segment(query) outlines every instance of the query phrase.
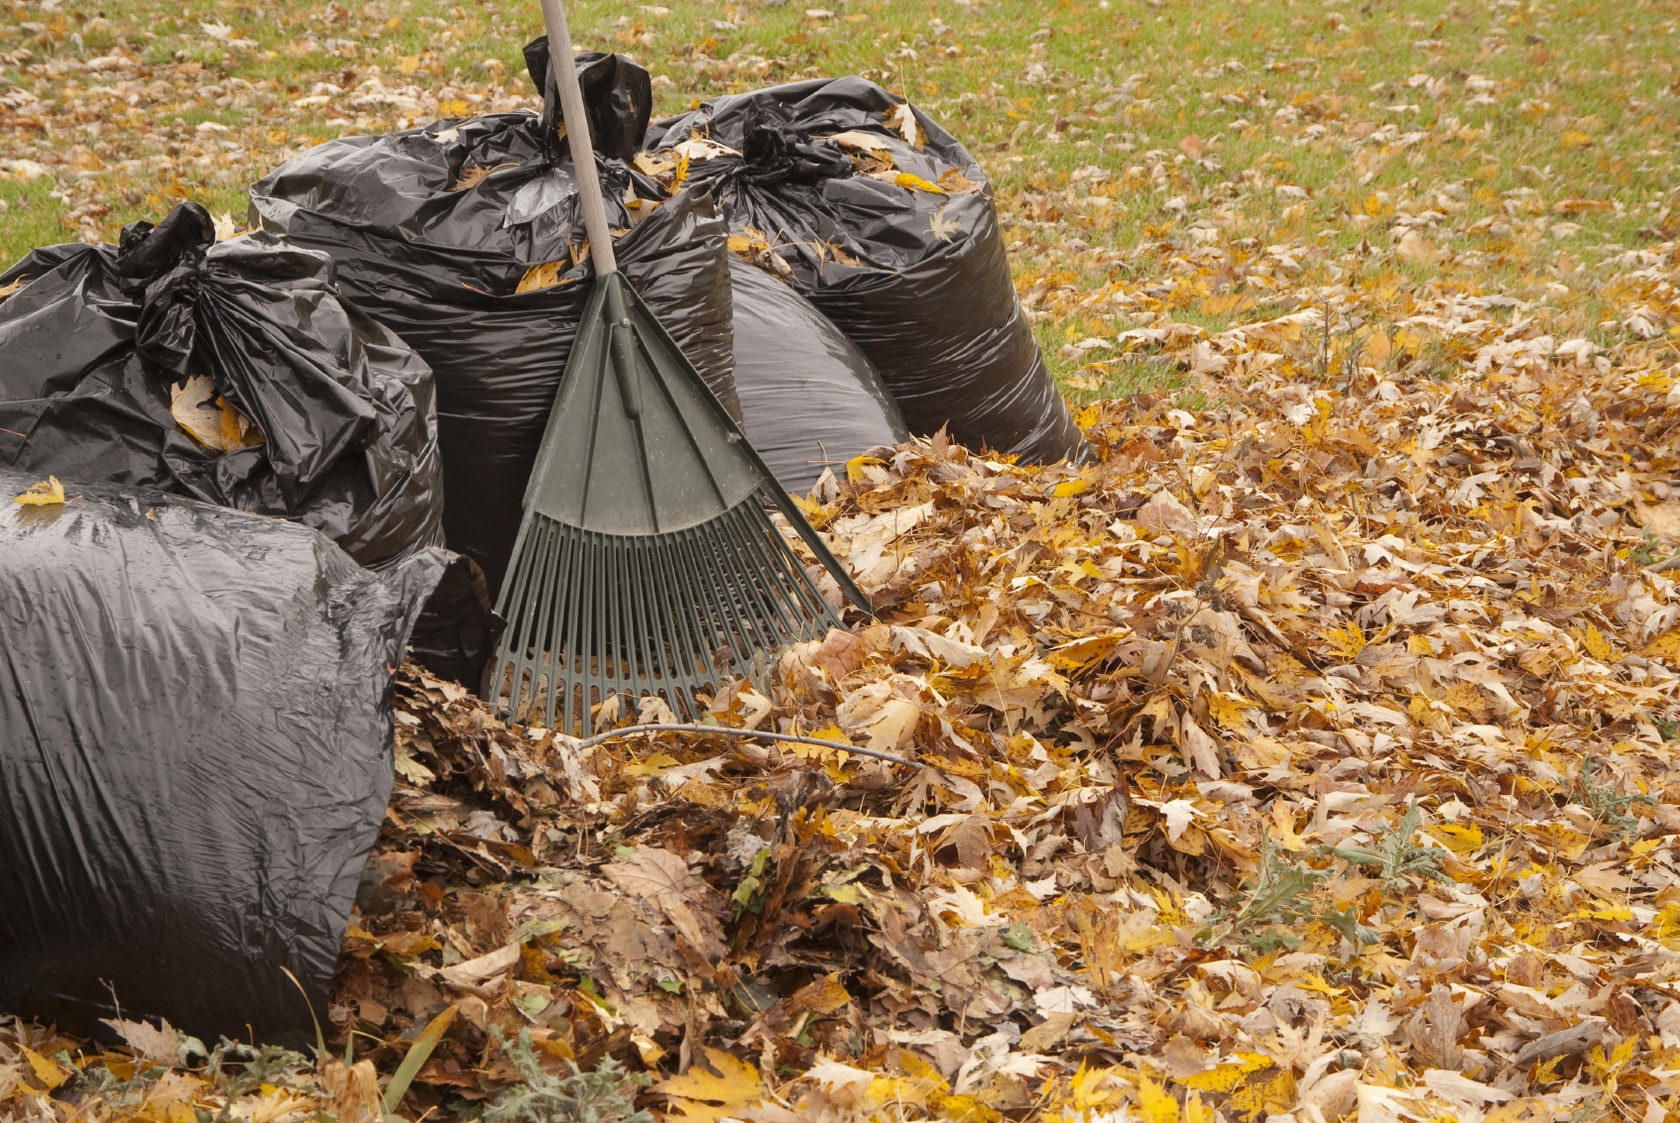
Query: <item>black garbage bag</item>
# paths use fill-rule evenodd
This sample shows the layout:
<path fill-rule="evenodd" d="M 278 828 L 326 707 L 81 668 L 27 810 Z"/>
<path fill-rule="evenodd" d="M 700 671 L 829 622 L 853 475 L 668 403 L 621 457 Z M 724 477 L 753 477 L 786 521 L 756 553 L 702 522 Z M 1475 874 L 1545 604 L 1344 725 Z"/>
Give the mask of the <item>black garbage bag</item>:
<path fill-rule="evenodd" d="M 64 481 L 70 500 L 50 507 L 14 504 L 34 478 L 0 469 L 0 1010 L 53 1021 L 86 1035 L 104 1018 L 164 1018 L 193 1036 L 299 1044 L 312 1037 L 310 1005 L 323 1014 L 361 871 L 382 821 L 392 785 L 392 671 L 423 600 L 459 559 L 437 548 L 423 549 L 379 574 L 363 568 L 323 536 L 307 527 L 156 493 Z"/>
<path fill-rule="evenodd" d="M 119 246 L 62 245 L 35 251 L 0 276 L 0 291 L 19 286 L 0 302 L 0 465 L 25 474 L 156 488 L 247 511 L 295 519 L 326 534 L 364 565 L 384 564 L 441 541 L 442 501 L 432 377 L 424 361 L 387 330 L 339 299 L 329 257 L 260 234 L 216 244 L 213 222 L 201 206 L 183 202 L 158 225 L 138 222 L 125 229 Z"/>
<path fill-rule="evenodd" d="M 332 140 L 303 153 L 262 179 L 251 190 L 251 221 L 333 255 L 345 290 L 420 353 L 435 370 L 446 497 L 444 523 L 448 544 L 482 564 L 492 591 L 498 588 L 516 537 L 522 498 L 567 356 L 579 325 L 593 270 L 577 260 L 584 238 L 569 152 L 555 142 L 552 109 L 442 121 L 403 133 Z M 620 267 L 728 410 L 740 417 L 732 381 L 729 292 L 724 226 L 703 193 L 659 205 L 657 187 L 608 154 L 597 157 L 612 226 L 629 230 L 614 243 Z M 593 125 L 607 138 L 607 151 L 621 154 L 640 141 L 648 119 L 647 73 L 619 56 L 588 54 L 578 58 Z M 526 49 L 539 89 L 547 78 L 546 40 Z"/>
<path fill-rule="evenodd" d="M 785 489 L 800 494 L 808 492 L 826 467 L 842 468 L 847 460 L 874 447 L 899 443 L 909 437 L 901 417 L 866 356 L 790 285 L 737 258 L 729 263 L 733 292 L 734 380 L 741 404 L 743 431 Z"/>
<path fill-rule="evenodd" d="M 710 184 L 738 248 L 783 262 L 788 276 L 874 363 L 912 432 L 927 434 L 947 425 L 954 439 L 1039 461 L 1091 456 L 1048 371 L 1012 284 L 995 208 L 975 159 L 945 131 L 902 99 L 859 77 L 807 81 L 717 99 L 653 129 L 649 142 L 666 149 L 648 161 L 671 179 L 679 166 L 685 190 Z"/>

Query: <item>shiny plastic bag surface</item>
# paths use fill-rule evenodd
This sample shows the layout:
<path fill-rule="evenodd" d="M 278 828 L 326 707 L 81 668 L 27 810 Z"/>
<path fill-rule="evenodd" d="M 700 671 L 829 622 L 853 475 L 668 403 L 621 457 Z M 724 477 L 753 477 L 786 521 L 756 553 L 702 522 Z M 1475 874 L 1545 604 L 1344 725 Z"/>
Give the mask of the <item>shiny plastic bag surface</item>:
<path fill-rule="evenodd" d="M 100 1018 L 162 1018 L 211 1043 L 219 1036 L 296 1044 L 312 1039 L 309 1003 L 323 1018 L 343 934 L 366 859 L 383 818 L 392 783 L 392 678 L 414 618 L 455 557 L 426 548 L 381 573 L 369 572 L 313 529 L 169 496 L 65 482 L 68 502 L 38 507 L 13 502 L 35 479 L 0 469 L 0 1009 L 93 1033 Z"/>
<path fill-rule="evenodd" d="M 1013 287 L 995 208 L 976 160 L 935 122 L 888 91 L 859 77 L 814 80 L 716 99 L 691 112 L 653 127 L 649 141 L 686 163 L 685 191 L 710 186 L 735 239 L 778 256 L 792 281 L 872 360 L 911 432 L 929 434 L 945 426 L 958 441 L 1042 461 L 1091 456 L 1050 374 Z"/>
<path fill-rule="evenodd" d="M 345 290 L 420 353 L 436 372 L 446 499 L 443 522 L 449 545 L 481 563 L 494 593 L 516 539 L 522 497 L 594 275 L 583 251 L 584 238 L 569 150 L 553 140 L 552 113 L 515 112 L 444 121 L 396 134 L 331 140 L 290 160 L 251 188 L 251 221 L 333 255 Z M 731 379 L 730 310 L 724 227 L 703 192 L 660 205 L 656 190 L 611 155 L 597 158 L 612 226 L 628 231 L 614 241 L 620 267 L 728 410 L 740 416 Z M 645 72 L 623 58 L 590 54 L 577 59 L 593 124 L 606 124 L 610 152 L 633 147 L 646 127 Z M 548 72 L 541 40 L 526 51 L 540 86 Z"/>
<path fill-rule="evenodd" d="M 786 490 L 805 495 L 826 467 L 844 475 L 846 461 L 872 448 L 904 441 L 908 435 L 898 410 L 866 356 L 790 285 L 737 258 L 730 261 L 733 292 L 734 380 L 742 407 L 742 430 Z"/>

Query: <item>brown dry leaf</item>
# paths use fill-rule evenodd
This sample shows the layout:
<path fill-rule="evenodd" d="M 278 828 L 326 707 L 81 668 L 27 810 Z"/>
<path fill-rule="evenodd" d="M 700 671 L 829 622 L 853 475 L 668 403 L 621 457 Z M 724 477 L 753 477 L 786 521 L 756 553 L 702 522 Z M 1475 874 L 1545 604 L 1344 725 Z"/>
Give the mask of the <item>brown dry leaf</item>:
<path fill-rule="evenodd" d="M 739 157 L 741 153 L 698 133 L 694 133 L 689 137 L 670 147 L 669 151 L 675 159 L 705 160 L 720 157 Z"/>
<path fill-rule="evenodd" d="M 543 263 L 529 268 L 522 276 L 515 291 L 519 294 L 543 290 L 570 282 L 574 279 L 562 276 L 574 263 L 570 258 Z"/>
<path fill-rule="evenodd" d="M 503 169 L 518 167 L 515 163 L 506 162 L 493 165 L 476 164 L 472 163 L 463 165 L 456 179 L 446 189 L 453 192 L 464 191 L 476 187 L 494 173 Z"/>
<path fill-rule="evenodd" d="M 839 146 L 886 157 L 890 162 L 892 149 L 887 139 L 876 133 L 863 130 L 847 130 L 827 137 Z"/>
<path fill-rule="evenodd" d="M 225 400 L 209 376 L 193 375 L 184 382 L 171 387 L 170 413 L 180 427 L 202 445 L 213 452 L 224 453 L 257 446 L 263 443 L 264 437 L 258 426 Z"/>
<path fill-rule="evenodd" d="M 383 1118 L 383 1109 L 378 1074 L 371 1061 L 365 1060 L 347 1066 L 336 1057 L 323 1058 L 320 1073 L 321 1085 L 327 1096 L 335 1105 L 335 1118 L 343 1123 L 360 1123 L 364 1120 L 375 1121 Z"/>
<path fill-rule="evenodd" d="M 1169 491 L 1163 490 L 1155 494 L 1136 511 L 1135 520 L 1139 528 L 1147 531 L 1187 535 L 1195 533 L 1198 526 L 1196 515 Z"/>
<path fill-rule="evenodd" d="M 920 152 L 925 148 L 926 138 L 913 109 L 907 101 L 896 106 L 886 117 L 887 122 L 913 148 Z"/>
<path fill-rule="evenodd" d="M 1146 22 L 1126 59 L 1052 48 L 1102 39 L 1109 17 L 1092 4 L 1033 14 L 1041 36 L 1009 4 L 964 5 L 945 28 L 889 7 L 826 17 L 786 43 L 752 4 L 713 13 L 733 30 L 676 35 L 658 4 L 603 34 L 653 63 L 660 112 L 806 71 L 825 34 L 857 36 L 928 99 L 990 171 L 1016 292 L 1058 379 L 1072 379 L 1095 461 L 1070 474 L 929 436 L 834 467 L 804 507 L 875 600 L 879 618 L 704 702 L 703 721 L 899 744 L 915 768 L 683 733 L 639 736 L 584 750 L 552 731 L 506 726 L 463 687 L 408 670 L 398 694 L 399 784 L 346 946 L 327 1033 L 373 1033 L 385 1073 L 429 1016 L 463 993 L 462 1014 L 418 1079 L 417 1100 L 483 1102 L 519 1077 L 492 1037 L 527 1033 L 544 1064 L 593 1068 L 609 1056 L 665 1081 L 686 1068 L 702 1085 L 668 1093 L 669 1114 L 777 1120 L 883 1117 L 1205 1120 L 1658 1117 L 1680 1064 L 1680 1003 L 1665 996 L 1679 947 L 1680 587 L 1662 555 L 1676 543 L 1680 214 L 1662 171 L 1663 113 L 1603 114 L 1604 92 L 1660 107 L 1674 78 L 1660 6 L 1525 8 L 1416 30 L 1410 62 L 1332 11 L 1321 27 L 1268 1 L 1224 10 L 1216 54 L 1186 55 L 1188 23 Z M 171 31 L 137 54 L 120 10 L 82 44 L 46 7 L 1 29 L 0 174 L 20 187 L 0 224 L 43 215 L 84 238 L 113 239 L 152 190 L 231 193 L 326 129 L 373 135 L 446 114 L 535 108 L 519 82 L 465 89 L 451 74 L 500 74 L 456 49 L 495 35 L 471 5 L 408 60 L 364 49 L 422 14 L 338 5 L 320 21 Z M 30 1022 L 0 1020 L 0 1115 L 34 1118 L 43 1102 L 103 1119 L 131 1109 L 83 1090 L 110 1076 L 173 1111 L 335 1111 L 318 1073 L 279 1074 L 300 1096 L 231 1095 L 229 1079 L 177 1064 L 159 1076 Z M 901 171 L 913 117 L 899 110 L 844 151 L 860 174 Z M 845 243 L 789 247 L 741 230 L 730 249 L 785 278 L 790 253 L 827 264 L 859 256 Z M 657 179 L 735 153 L 694 135 L 638 164 Z M 737 1088 L 703 1058 L 749 1031 L 753 1053 Z M 274 60 L 342 93 L 273 100 Z M 925 161 L 910 170 L 952 195 L 981 188 L 976 171 Z M 935 240 L 962 239 L 946 200 L 909 186 Z M 233 103 L 202 128 L 167 124 L 211 88 Z M 1573 51 L 1604 39 L 1626 56 L 1611 74 Z M 1222 146 L 1264 135 L 1263 156 L 1224 164 Z M 1278 46 L 1306 35 L 1310 66 Z"/>
<path fill-rule="evenodd" d="M 981 182 L 972 179 L 964 173 L 962 169 L 951 168 L 940 174 L 938 178 L 938 184 L 947 194 L 956 195 L 969 194 L 979 191 L 982 186 Z"/>
<path fill-rule="evenodd" d="M 941 241 L 947 244 L 953 244 L 955 235 L 961 233 L 963 227 L 960 221 L 946 219 L 946 212 L 947 208 L 943 207 L 930 219 L 930 231 Z"/>
<path fill-rule="evenodd" d="M 1430 264 L 1439 261 L 1443 255 L 1439 247 L 1425 236 L 1414 229 L 1408 229 L 1401 237 L 1396 246 L 1396 256 L 1402 261 L 1414 264 Z"/>
<path fill-rule="evenodd" d="M 135 1053 L 138 1057 L 164 1065 L 172 1065 L 180 1059 L 183 1042 L 180 1033 L 165 1021 L 160 1025 L 125 1019 L 102 1019 L 102 1023 L 116 1033 Z"/>
<path fill-rule="evenodd" d="M 1680 501 L 1670 500 L 1658 503 L 1635 502 L 1634 506 L 1639 524 L 1649 529 L 1661 539 L 1670 543 L 1680 544 Z"/>

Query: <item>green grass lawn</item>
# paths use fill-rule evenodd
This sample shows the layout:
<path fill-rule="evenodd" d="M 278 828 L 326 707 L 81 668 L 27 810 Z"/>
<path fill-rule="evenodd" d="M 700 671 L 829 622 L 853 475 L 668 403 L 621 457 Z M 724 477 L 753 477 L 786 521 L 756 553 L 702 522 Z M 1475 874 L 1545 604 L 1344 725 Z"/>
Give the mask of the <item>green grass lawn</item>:
<path fill-rule="evenodd" d="M 1193 343 L 1234 326 L 1328 305 L 1332 335 L 1285 353 L 1308 376 L 1333 377 L 1337 359 L 1444 294 L 1475 301 L 1508 296 L 1552 333 L 1613 345 L 1628 314 L 1613 285 L 1616 256 L 1674 232 L 1677 4 L 1407 2 L 1349 5 L 1264 0 L 1207 2 L 834 2 L 832 7 L 704 0 L 679 5 L 575 3 L 570 13 L 577 45 L 629 53 L 655 74 L 657 112 L 674 113 L 713 95 L 811 76 L 859 73 L 913 99 L 971 147 L 992 178 L 1020 287 L 1057 374 L 1079 401 L 1194 380 Z M 180 197 L 241 217 L 245 186 L 290 154 L 330 136 L 402 127 L 489 108 L 532 103 L 519 50 L 539 29 L 538 5 L 418 0 L 362 4 L 11 2 L 0 32 L 0 255 L 9 262 L 35 245 L 79 237 L 112 240 L 124 222 L 159 215 Z M 1451 352 L 1425 343 L 1402 353 L 1450 366 Z"/>

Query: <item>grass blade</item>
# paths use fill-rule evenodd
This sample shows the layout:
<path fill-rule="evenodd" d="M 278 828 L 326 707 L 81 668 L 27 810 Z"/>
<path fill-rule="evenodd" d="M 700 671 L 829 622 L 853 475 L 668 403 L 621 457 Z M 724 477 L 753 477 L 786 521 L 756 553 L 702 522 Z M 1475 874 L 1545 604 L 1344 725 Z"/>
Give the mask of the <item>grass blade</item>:
<path fill-rule="evenodd" d="M 457 1004 L 448 1007 L 432 1019 L 410 1047 L 387 1087 L 383 1101 L 383 1110 L 387 1113 L 394 1112 L 417 1074 L 427 1061 L 455 1017 L 459 1008 Z"/>

